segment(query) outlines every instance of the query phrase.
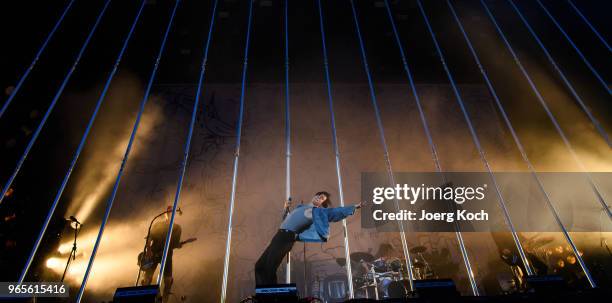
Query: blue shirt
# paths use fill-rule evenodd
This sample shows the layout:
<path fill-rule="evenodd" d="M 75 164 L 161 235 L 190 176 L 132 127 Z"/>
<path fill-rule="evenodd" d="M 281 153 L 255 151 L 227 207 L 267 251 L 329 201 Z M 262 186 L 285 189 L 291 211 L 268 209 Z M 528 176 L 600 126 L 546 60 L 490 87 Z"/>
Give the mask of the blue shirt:
<path fill-rule="evenodd" d="M 282 229 L 288 230 L 292 231 L 296 233 L 300 233 L 311 225 L 313 221 L 312 216 L 312 211 L 313 207 L 312 203 L 307 205 L 300 205 L 298 206 L 286 216 L 280 227 Z"/>
<path fill-rule="evenodd" d="M 329 236 L 329 222 L 337 222 L 355 213 L 355 206 L 349 206 L 347 207 L 326 208 L 318 207 L 312 208 L 312 223 L 303 231 L 298 234 L 298 240 L 304 242 L 326 242 Z"/>

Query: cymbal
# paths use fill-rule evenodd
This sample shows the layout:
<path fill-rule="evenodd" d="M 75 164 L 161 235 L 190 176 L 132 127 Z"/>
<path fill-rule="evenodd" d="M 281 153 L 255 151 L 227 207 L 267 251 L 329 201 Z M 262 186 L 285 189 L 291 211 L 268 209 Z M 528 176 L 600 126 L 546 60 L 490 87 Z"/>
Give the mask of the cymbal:
<path fill-rule="evenodd" d="M 533 246 L 543 246 L 550 243 L 554 241 L 553 237 L 544 237 L 535 240 Z"/>
<path fill-rule="evenodd" d="M 412 253 L 415 254 L 422 253 L 428 250 L 427 249 L 427 248 L 423 246 L 416 246 L 409 250 L 411 254 Z"/>
<path fill-rule="evenodd" d="M 366 252 L 353 252 L 355 253 L 351 253 L 350 257 L 352 261 L 360 261 L 371 262 L 375 260 L 375 257 L 372 255 Z"/>

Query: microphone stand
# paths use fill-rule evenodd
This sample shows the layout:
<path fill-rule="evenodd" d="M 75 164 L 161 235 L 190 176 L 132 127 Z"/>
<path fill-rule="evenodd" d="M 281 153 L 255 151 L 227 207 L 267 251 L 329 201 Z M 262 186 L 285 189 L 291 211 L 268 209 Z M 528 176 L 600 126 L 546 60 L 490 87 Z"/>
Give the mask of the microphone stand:
<path fill-rule="evenodd" d="M 82 224 L 75 220 L 70 221 L 75 223 L 75 228 L 73 245 L 70 254 L 66 263 L 65 269 L 61 278 L 60 282 L 63 282 L 65 278 L 67 272 L 70 265 L 71 261 L 75 260 L 76 256 L 77 246 L 77 238 L 80 228 Z"/>
<path fill-rule="evenodd" d="M 286 264 L 287 264 L 286 269 L 286 283 L 288 284 L 290 283 L 290 279 L 291 261 L 291 251 L 289 251 L 287 255 L 287 259 Z M 284 221 L 290 212 L 291 197 L 289 197 L 282 217 L 282 221 Z"/>
<path fill-rule="evenodd" d="M 140 275 L 141 277 L 142 267 L 142 260 L 145 256 L 149 241 L 151 229 L 154 222 L 156 220 L 163 215 L 167 213 L 168 213 L 168 211 L 164 211 L 156 216 L 152 219 L 149 225 L 145 243 L 143 250 L 143 253 L 140 258 L 138 264 L 139 262 L 139 270 L 135 286 L 138 286 Z"/>
<path fill-rule="evenodd" d="M 307 270 L 306 257 L 306 242 L 303 242 L 304 246 L 303 247 L 303 253 L 304 265 L 303 263 L 304 271 L 303 275 L 304 283 L 304 296 L 308 297 L 307 277 L 306 268 Z M 304 201 L 302 199 L 301 203 L 303 206 Z M 314 222 L 313 223 L 314 225 Z"/>

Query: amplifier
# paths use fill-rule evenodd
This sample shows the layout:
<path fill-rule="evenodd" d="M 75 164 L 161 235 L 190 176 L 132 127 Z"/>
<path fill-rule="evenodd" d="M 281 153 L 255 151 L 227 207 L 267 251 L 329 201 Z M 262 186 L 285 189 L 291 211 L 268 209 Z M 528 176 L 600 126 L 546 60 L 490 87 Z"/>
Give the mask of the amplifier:
<path fill-rule="evenodd" d="M 152 303 L 161 302 L 161 297 L 158 285 L 150 285 L 146 286 L 141 286 L 118 288 L 116 290 L 113 299 L 113 303 Z"/>
<path fill-rule="evenodd" d="M 293 284 L 259 285 L 256 288 L 255 297 L 258 303 L 287 303 L 298 302 L 298 293 L 297 289 L 296 284 L 292 283 Z"/>
<path fill-rule="evenodd" d="M 414 280 L 414 287 L 419 297 L 458 297 L 459 293 L 456 289 L 455 285 L 452 279 L 425 279 L 423 280 Z"/>
<path fill-rule="evenodd" d="M 527 285 L 535 291 L 536 293 L 540 292 L 557 292 L 567 290 L 566 284 L 564 279 L 560 276 L 556 275 L 541 275 L 539 276 L 527 276 L 526 279 Z"/>

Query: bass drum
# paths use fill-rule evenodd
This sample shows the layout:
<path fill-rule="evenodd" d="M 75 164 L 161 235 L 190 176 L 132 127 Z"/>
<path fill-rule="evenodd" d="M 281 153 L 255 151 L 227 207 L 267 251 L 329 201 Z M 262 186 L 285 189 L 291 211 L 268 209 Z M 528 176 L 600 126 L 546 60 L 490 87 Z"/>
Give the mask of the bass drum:
<path fill-rule="evenodd" d="M 388 292 L 389 298 L 406 298 L 408 293 L 409 285 L 409 281 L 407 280 L 401 280 L 399 281 L 394 281 L 389 284 L 388 288 Z"/>
<path fill-rule="evenodd" d="M 348 299 L 349 295 L 348 289 L 348 285 L 346 275 L 340 274 L 334 274 L 336 275 L 331 275 L 325 278 L 323 282 L 323 287 L 322 292 L 325 302 L 332 303 L 338 303 L 343 302 Z"/>

